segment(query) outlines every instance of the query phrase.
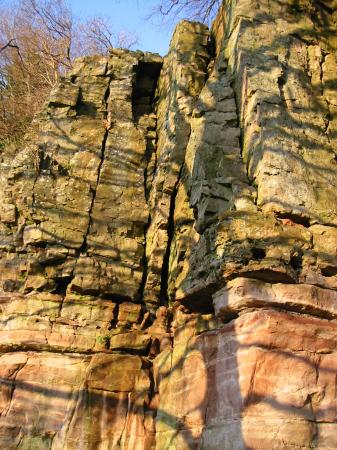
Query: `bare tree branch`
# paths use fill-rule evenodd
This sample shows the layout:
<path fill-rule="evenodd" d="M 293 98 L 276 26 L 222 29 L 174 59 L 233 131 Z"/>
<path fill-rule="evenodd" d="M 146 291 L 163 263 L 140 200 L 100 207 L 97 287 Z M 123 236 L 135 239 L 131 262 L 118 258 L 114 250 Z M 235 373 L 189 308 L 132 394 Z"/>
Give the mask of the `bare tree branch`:
<path fill-rule="evenodd" d="M 137 39 L 133 34 L 126 32 L 115 33 L 110 21 L 106 18 L 93 18 L 84 22 L 74 18 L 65 0 L 19 0 L 9 8 L 1 3 L 0 16 L 0 141 L 7 137 L 20 136 L 24 132 L 34 116 L 41 108 L 51 89 L 65 71 L 72 67 L 74 58 L 86 54 L 102 53 L 106 54 L 109 48 L 116 46 L 130 47 L 136 43 Z"/>
<path fill-rule="evenodd" d="M 155 13 L 156 13 L 165 17 L 174 17 L 174 18 L 183 16 L 187 18 L 195 20 L 199 20 L 203 22 L 208 22 L 213 19 L 216 13 L 222 2 L 221 0 L 161 0 L 155 9 Z"/>
<path fill-rule="evenodd" d="M 80 25 L 80 31 L 83 35 L 81 42 L 84 43 L 84 53 L 106 53 L 111 47 L 119 47 L 130 48 L 138 42 L 138 37 L 128 31 L 123 31 L 116 33 L 113 32 L 110 22 L 107 18 L 97 17 L 88 20 Z"/>
<path fill-rule="evenodd" d="M 18 44 L 17 45 L 16 40 L 15 38 L 11 38 L 3 47 L 0 48 L 0 53 L 8 48 L 10 48 L 15 49 L 20 59 L 23 66 L 24 68 L 25 66 L 25 64 L 22 56 L 20 52 L 20 48 Z"/>
<path fill-rule="evenodd" d="M 0 48 L 0 52 L 4 51 L 5 49 L 9 47 L 14 48 L 20 49 L 19 48 L 16 44 L 13 44 L 14 41 L 15 43 L 15 39 L 10 39 L 5 45 Z"/>

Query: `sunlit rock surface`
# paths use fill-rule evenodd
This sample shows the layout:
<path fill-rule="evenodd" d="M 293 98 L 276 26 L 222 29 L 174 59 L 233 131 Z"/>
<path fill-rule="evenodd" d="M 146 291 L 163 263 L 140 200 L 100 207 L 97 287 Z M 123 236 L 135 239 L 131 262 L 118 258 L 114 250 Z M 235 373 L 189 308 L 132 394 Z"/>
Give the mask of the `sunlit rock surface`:
<path fill-rule="evenodd" d="M 0 158 L 0 449 L 42 450 L 138 450 L 337 449 L 337 170 L 337 47 L 335 2 L 326 0 L 225 0 L 211 29 L 201 24 L 183 21 L 176 28 L 167 57 L 149 53 L 112 49 L 108 56 L 82 57 L 58 84 L 20 147 L 1 149 Z"/>

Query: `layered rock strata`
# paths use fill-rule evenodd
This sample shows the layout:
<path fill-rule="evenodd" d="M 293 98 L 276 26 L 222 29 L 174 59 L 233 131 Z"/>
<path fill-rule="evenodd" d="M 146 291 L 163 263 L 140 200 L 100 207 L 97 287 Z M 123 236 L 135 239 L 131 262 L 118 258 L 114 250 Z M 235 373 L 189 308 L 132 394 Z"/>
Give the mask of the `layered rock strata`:
<path fill-rule="evenodd" d="M 176 199 L 181 176 L 187 146 L 191 130 L 192 111 L 205 81 L 207 73 L 207 65 L 210 59 L 209 44 L 210 35 L 206 26 L 199 24 L 193 25 L 193 33 L 189 32 L 191 25 L 187 22 L 182 22 L 176 29 L 171 42 L 171 50 L 165 59 L 159 80 L 157 93 L 158 97 L 157 108 L 158 121 L 157 126 L 158 140 L 156 150 L 156 166 L 149 198 L 150 212 L 150 223 L 147 235 L 147 241 L 146 252 L 148 268 L 144 291 L 144 300 L 151 309 L 167 298 L 167 280 L 169 269 L 169 261 L 173 222 L 173 216 L 176 210 Z"/>
<path fill-rule="evenodd" d="M 211 30 L 200 24 L 183 21 L 176 28 L 168 54 L 163 60 L 156 54 L 113 49 L 107 57 L 81 58 L 55 89 L 21 149 L 7 148 L 1 152 L 0 257 L 0 448 L 13 449 L 240 449 L 337 448 L 337 297 L 336 164 L 337 53 L 335 5 L 333 1 L 225 0 Z"/>
<path fill-rule="evenodd" d="M 145 177 L 156 139 L 156 116 L 152 104 L 162 60 L 157 54 L 112 50 L 108 57 L 91 57 L 78 60 L 73 69 L 54 90 L 25 147 L 13 157 L 4 151 L 1 176 L 4 186 L 1 208 L 1 344 L 1 417 L 0 448 L 51 448 L 152 448 L 154 440 L 154 409 L 150 406 L 153 398 L 151 361 L 159 348 L 159 338 L 166 337 L 166 315 L 162 310 L 157 311 L 158 320 L 148 323 L 142 299 L 146 230 L 149 218 Z"/>

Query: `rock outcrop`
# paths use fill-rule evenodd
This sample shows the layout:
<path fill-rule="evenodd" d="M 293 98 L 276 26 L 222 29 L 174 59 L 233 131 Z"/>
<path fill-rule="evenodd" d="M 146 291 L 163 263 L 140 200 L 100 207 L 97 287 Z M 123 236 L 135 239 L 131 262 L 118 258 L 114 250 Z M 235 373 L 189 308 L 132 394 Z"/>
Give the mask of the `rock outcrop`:
<path fill-rule="evenodd" d="M 20 148 L 3 148 L 0 155 L 0 350 L 0 448 L 48 450 L 97 449 L 143 450 L 337 448 L 337 136 L 337 4 L 328 0 L 225 0 L 211 29 L 201 24 L 183 21 L 176 28 L 167 57 L 113 48 L 108 56 L 82 57 L 59 83 Z"/>

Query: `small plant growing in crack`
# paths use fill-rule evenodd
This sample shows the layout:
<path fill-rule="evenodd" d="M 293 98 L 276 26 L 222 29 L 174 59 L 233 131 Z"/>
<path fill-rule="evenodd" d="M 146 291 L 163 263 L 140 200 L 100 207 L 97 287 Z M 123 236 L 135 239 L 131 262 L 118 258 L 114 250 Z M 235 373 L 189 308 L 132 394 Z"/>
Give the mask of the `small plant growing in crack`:
<path fill-rule="evenodd" d="M 18 277 L 19 281 L 24 282 L 26 280 L 27 276 L 27 272 L 21 272 Z"/>
<path fill-rule="evenodd" d="M 111 335 L 107 334 L 105 335 L 99 335 L 97 338 L 97 340 L 98 344 L 103 345 L 107 349 L 109 349 L 110 343 Z"/>

